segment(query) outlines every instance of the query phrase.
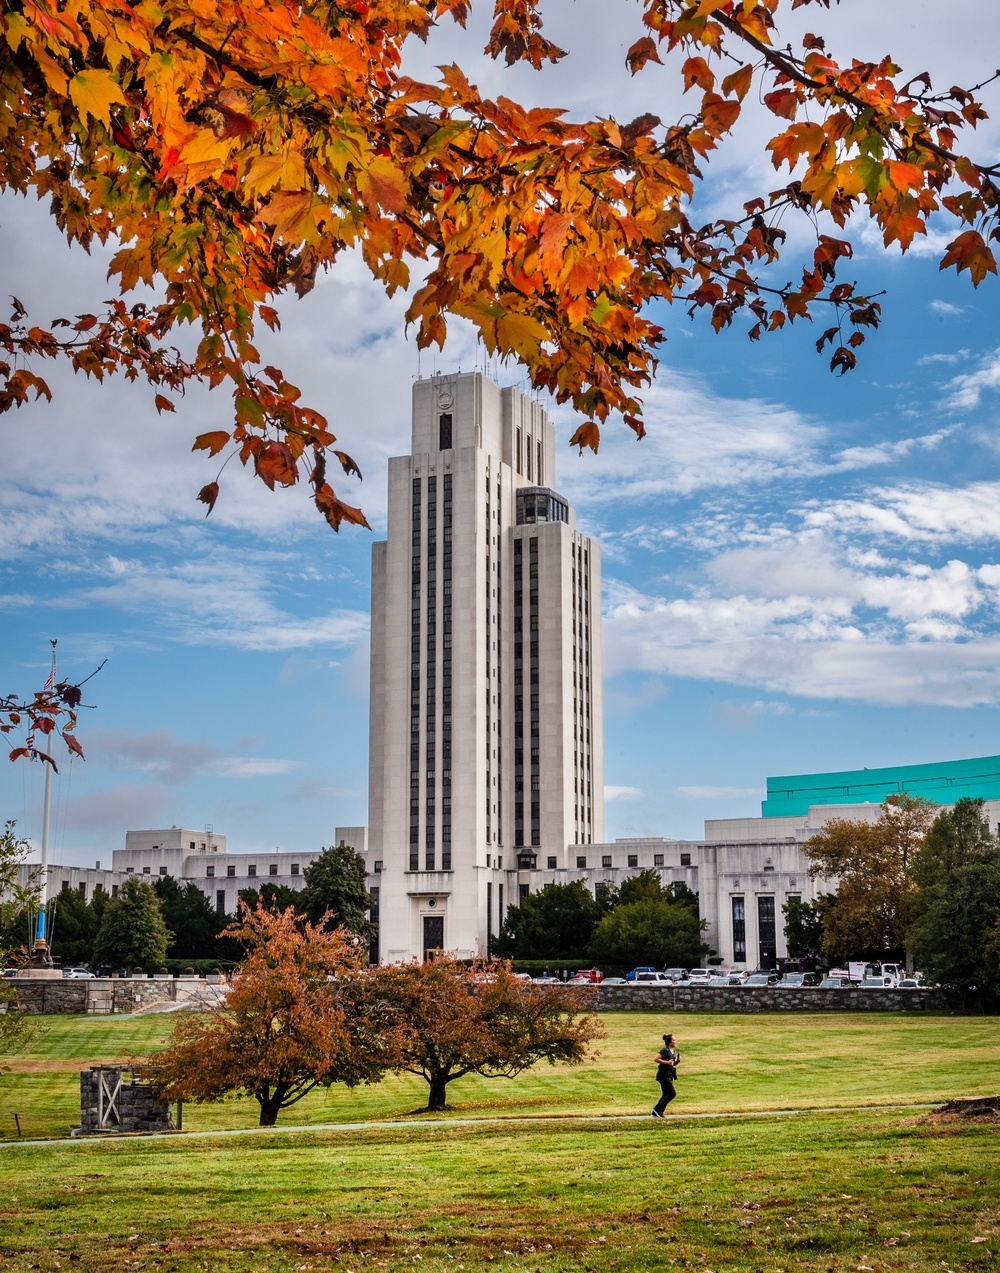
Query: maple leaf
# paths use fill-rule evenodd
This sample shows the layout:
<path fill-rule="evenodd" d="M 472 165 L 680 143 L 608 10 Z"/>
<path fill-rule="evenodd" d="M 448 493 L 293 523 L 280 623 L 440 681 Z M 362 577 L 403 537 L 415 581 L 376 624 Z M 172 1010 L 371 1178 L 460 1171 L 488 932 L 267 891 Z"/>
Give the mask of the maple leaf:
<path fill-rule="evenodd" d="M 192 450 L 207 450 L 210 456 L 214 456 L 226 446 L 232 435 L 228 432 L 219 430 L 206 433 L 198 436 L 192 446 Z"/>
<path fill-rule="evenodd" d="M 68 88 L 69 97 L 81 115 L 93 117 L 109 127 L 111 122 L 111 107 L 117 105 L 128 105 L 120 87 L 109 71 L 93 69 L 79 71 L 70 81 Z"/>
<path fill-rule="evenodd" d="M 218 482 L 213 481 L 202 488 L 196 498 L 207 505 L 206 517 L 211 513 L 218 498 L 219 492 L 219 486 Z"/>
<path fill-rule="evenodd" d="M 584 447 L 588 447 L 596 454 L 599 448 L 600 440 L 600 429 L 596 421 L 590 420 L 579 426 L 568 442 L 570 446 L 578 446 L 581 454 Z"/>
<path fill-rule="evenodd" d="M 379 209 L 395 213 L 401 213 L 406 209 L 408 184 L 402 173 L 387 159 L 376 158 L 359 178 L 359 187 L 362 197 Z"/>
<path fill-rule="evenodd" d="M 968 269 L 974 286 L 978 287 L 988 273 L 997 274 L 995 258 L 983 238 L 977 231 L 969 230 L 961 234 L 947 246 L 947 251 L 940 264 L 942 270 L 954 265 L 958 273 Z"/>
<path fill-rule="evenodd" d="M 156 394 L 154 401 L 155 406 L 158 413 L 162 413 L 163 411 L 174 412 L 175 408 L 174 404 L 166 397 L 160 394 Z"/>
<path fill-rule="evenodd" d="M 297 465 L 288 444 L 271 440 L 258 449 L 255 455 L 255 472 L 272 491 L 276 482 L 286 486 L 294 485 L 298 479 Z"/>
<path fill-rule="evenodd" d="M 62 736 L 68 747 L 73 754 L 78 755 L 81 759 L 85 759 L 83 750 L 76 737 L 67 731 L 63 731 Z"/>
<path fill-rule="evenodd" d="M 650 60 L 660 63 L 660 59 L 655 42 L 649 37 L 642 37 L 631 46 L 626 55 L 626 62 L 633 76 Z"/>

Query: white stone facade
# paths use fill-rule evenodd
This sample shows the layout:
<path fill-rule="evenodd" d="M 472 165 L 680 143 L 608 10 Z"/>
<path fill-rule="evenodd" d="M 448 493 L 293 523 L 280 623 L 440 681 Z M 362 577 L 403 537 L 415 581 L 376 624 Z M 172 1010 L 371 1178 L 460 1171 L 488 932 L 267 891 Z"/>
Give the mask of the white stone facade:
<path fill-rule="evenodd" d="M 540 405 L 514 388 L 502 389 L 479 372 L 417 381 L 413 387 L 412 454 L 389 461 L 388 540 L 373 546 L 369 829 L 372 858 L 381 862 L 380 953 L 383 960 L 408 959 L 440 947 L 467 955 L 486 951 L 522 884 L 519 869 L 534 866 L 539 856 L 555 855 L 565 869 L 572 847 L 603 838 L 603 786 L 599 549 L 575 530 L 573 510 L 554 492 L 554 431 Z"/>

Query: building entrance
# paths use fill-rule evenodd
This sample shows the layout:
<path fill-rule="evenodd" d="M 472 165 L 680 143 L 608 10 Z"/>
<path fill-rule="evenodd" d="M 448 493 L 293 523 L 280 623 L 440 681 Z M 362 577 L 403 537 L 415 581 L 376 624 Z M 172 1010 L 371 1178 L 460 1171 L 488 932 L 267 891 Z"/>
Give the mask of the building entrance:
<path fill-rule="evenodd" d="M 429 915 L 423 917 L 423 957 L 425 961 L 431 959 L 444 948 L 444 915 Z"/>

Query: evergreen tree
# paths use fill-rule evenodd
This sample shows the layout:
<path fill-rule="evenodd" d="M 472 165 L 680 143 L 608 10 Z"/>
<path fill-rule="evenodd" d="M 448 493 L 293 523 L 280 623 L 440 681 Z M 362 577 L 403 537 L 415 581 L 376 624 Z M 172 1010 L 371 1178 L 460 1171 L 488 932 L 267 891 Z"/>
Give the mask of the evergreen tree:
<path fill-rule="evenodd" d="M 553 885 L 530 895 L 508 911 L 501 932 L 495 942 L 495 952 L 508 957 L 574 961 L 586 959 L 588 946 L 602 911 L 594 897 L 582 882 L 576 881 L 563 885 Z"/>
<path fill-rule="evenodd" d="M 328 928 L 345 927 L 367 942 L 373 930 L 367 914 L 371 905 L 371 898 L 365 886 L 366 868 L 364 858 L 351 847 L 342 845 L 325 849 L 303 872 L 306 887 L 301 894 L 300 910 L 315 924 L 329 911 L 329 916 L 326 922 Z"/>
<path fill-rule="evenodd" d="M 101 919 L 92 905 L 77 891 L 64 884 L 60 891 L 50 904 L 52 911 L 51 935 L 52 943 L 52 953 L 65 966 L 92 962 L 94 944 L 100 927 Z"/>
<path fill-rule="evenodd" d="M 1000 845 L 982 815 L 983 800 L 964 798 L 939 815 L 912 863 L 912 875 L 918 886 L 916 919 L 908 937 L 920 971 L 950 991 L 962 1006 L 993 1007 L 1000 1001 Z"/>
<path fill-rule="evenodd" d="M 173 936 L 164 923 L 158 899 L 150 884 L 132 875 L 122 884 L 118 897 L 108 903 L 96 939 L 93 953 L 95 962 L 106 968 L 153 972 L 162 965 Z"/>
<path fill-rule="evenodd" d="M 217 935 L 229 922 L 228 916 L 219 914 L 202 891 L 192 882 L 181 884 L 169 875 L 156 878 L 152 886 L 160 905 L 164 923 L 174 935 L 174 942 L 171 949 L 172 957 L 180 959 L 210 959 L 219 955 Z"/>
<path fill-rule="evenodd" d="M 239 890 L 238 899 L 254 911 L 261 905 L 271 912 L 279 914 L 291 907 L 298 916 L 304 914 L 304 891 L 292 889 L 288 886 L 265 881 L 259 888 L 247 888 Z"/>

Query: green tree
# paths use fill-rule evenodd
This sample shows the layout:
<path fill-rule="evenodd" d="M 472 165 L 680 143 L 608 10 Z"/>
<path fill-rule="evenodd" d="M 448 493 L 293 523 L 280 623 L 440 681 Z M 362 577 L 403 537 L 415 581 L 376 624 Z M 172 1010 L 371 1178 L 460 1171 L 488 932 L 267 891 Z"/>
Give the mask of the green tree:
<path fill-rule="evenodd" d="M 152 886 L 159 902 L 164 923 L 174 936 L 171 952 L 173 959 L 209 959 L 219 955 L 218 934 L 229 922 L 228 916 L 217 912 L 203 892 L 192 882 L 180 883 L 168 875 L 154 879 Z"/>
<path fill-rule="evenodd" d="M 950 810 L 941 811 L 912 863 L 912 875 L 918 886 L 915 919 L 908 938 L 919 967 L 931 979 L 949 990 L 962 1006 L 994 1007 L 1000 1000 L 1000 845 L 982 815 L 983 800 L 963 798 Z"/>
<path fill-rule="evenodd" d="M 823 928 L 825 915 L 836 902 L 834 894 L 819 894 L 814 902 L 808 903 L 797 897 L 793 897 L 781 908 L 785 918 L 784 933 L 788 955 L 794 959 L 820 959 L 824 953 L 839 956 L 842 952 L 823 951 Z"/>
<path fill-rule="evenodd" d="M 521 959 L 580 960 L 586 959 L 588 946 L 602 911 L 598 903 L 582 881 L 575 881 L 564 885 L 554 884 L 530 895 L 508 910 L 502 929 L 495 942 L 496 954 Z"/>
<path fill-rule="evenodd" d="M 629 967 L 640 965 L 693 967 L 700 965 L 702 957 L 711 953 L 710 947 L 704 942 L 701 935 L 707 925 L 687 903 L 670 900 L 669 895 L 650 896 L 638 901 L 621 904 L 598 922 L 589 945 L 589 954 L 595 961 Z"/>
<path fill-rule="evenodd" d="M 265 881 L 257 888 L 246 888 L 239 891 L 238 898 L 252 911 L 262 905 L 275 913 L 281 913 L 290 908 L 298 915 L 304 914 L 303 891 L 293 889 L 288 886 Z"/>
<path fill-rule="evenodd" d="M 52 909 L 51 935 L 53 956 L 59 958 L 64 966 L 92 962 L 94 945 L 101 923 L 101 917 L 95 910 L 93 905 L 79 892 L 70 888 L 67 882 L 49 905 Z"/>
<path fill-rule="evenodd" d="M 150 885 L 136 876 L 130 876 L 121 887 L 118 897 L 108 902 L 94 946 L 94 962 L 106 968 L 153 972 L 162 965 L 173 936 L 164 922 L 157 896 Z"/>
<path fill-rule="evenodd" d="M 927 800 L 904 793 L 886 798 L 876 822 L 838 818 L 830 819 L 804 846 L 811 877 L 837 882 L 835 903 L 826 911 L 823 922 L 823 950 L 829 954 L 846 952 L 854 957 L 905 959 L 907 934 L 913 920 L 917 889 L 909 867 L 935 816 L 935 807 Z"/>
<path fill-rule="evenodd" d="M 326 924 L 328 928 L 346 927 L 367 942 L 373 930 L 367 915 L 371 905 L 371 898 L 365 886 L 366 866 L 363 856 L 350 846 L 341 845 L 325 849 L 303 872 L 305 888 L 296 900 L 296 909 L 307 915 L 313 923 L 318 923 L 327 914 Z"/>
<path fill-rule="evenodd" d="M 0 835 L 0 964 L 5 964 L 17 952 L 19 962 L 27 958 L 27 947 L 30 942 L 30 915 L 38 903 L 40 888 L 38 872 L 27 872 L 28 877 L 25 883 L 21 882 L 22 869 L 31 850 L 30 842 L 16 835 L 16 821 L 7 820 Z"/>

